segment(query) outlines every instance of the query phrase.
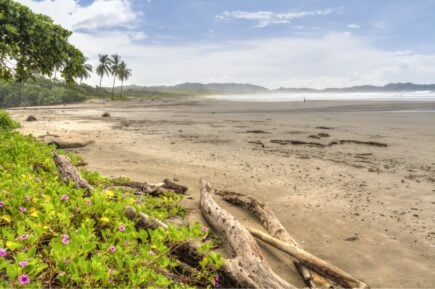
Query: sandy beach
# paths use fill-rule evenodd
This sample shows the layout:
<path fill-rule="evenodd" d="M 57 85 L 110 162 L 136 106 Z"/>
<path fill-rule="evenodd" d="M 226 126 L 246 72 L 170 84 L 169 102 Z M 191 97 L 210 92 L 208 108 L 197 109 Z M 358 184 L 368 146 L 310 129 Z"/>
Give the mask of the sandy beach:
<path fill-rule="evenodd" d="M 435 282 L 435 102 L 335 101 L 290 102 L 281 103 L 237 102 L 200 98 L 182 98 L 173 100 L 113 102 L 92 102 L 62 106 L 10 109 L 11 115 L 23 124 L 22 132 L 39 136 L 47 133 L 59 135 L 59 139 L 78 141 L 94 141 L 89 146 L 73 150 L 85 158 L 89 170 L 96 170 L 107 176 L 126 176 L 137 181 L 158 182 L 169 176 L 190 188 L 184 204 L 189 208 L 188 221 L 202 221 L 198 208 L 200 176 L 207 176 L 215 189 L 225 189 L 249 194 L 267 203 L 295 239 L 307 250 L 342 268 L 365 281 L 373 288 L 434 288 Z M 264 246 L 276 272 L 298 287 L 304 286 L 288 257 Z M 223 206 L 245 223 L 255 226 L 250 216 L 222 202 Z M 39 119 L 35 122 L 24 122 L 29 114 Z M 101 118 L 102 112 L 110 112 L 111 118 Z"/>

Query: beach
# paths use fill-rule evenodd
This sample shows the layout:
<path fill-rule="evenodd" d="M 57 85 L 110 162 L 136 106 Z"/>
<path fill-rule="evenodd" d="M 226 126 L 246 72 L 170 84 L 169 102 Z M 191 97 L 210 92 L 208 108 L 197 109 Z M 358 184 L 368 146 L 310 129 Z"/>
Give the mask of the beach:
<path fill-rule="evenodd" d="M 308 251 L 342 268 L 365 281 L 373 288 L 429 288 L 435 285 L 435 167 L 435 101 L 338 100 L 334 101 L 263 102 L 218 100 L 210 98 L 185 98 L 116 102 L 97 101 L 59 106 L 22 108 L 8 110 L 14 118 L 22 123 L 22 132 L 40 136 L 49 133 L 67 141 L 93 141 L 90 145 L 72 150 L 82 156 L 89 163 L 86 168 L 98 171 L 107 176 L 125 176 L 134 180 L 155 183 L 169 178 L 189 187 L 188 196 L 183 203 L 189 208 L 187 222 L 203 221 L 198 208 L 199 196 L 199 178 L 205 175 L 216 189 L 235 191 L 253 196 L 265 202 L 297 241 Z M 288 257 L 263 245 L 268 257 L 276 272 L 298 287 L 304 286 Z M 258 226 L 250 216 L 236 208 L 219 202 L 245 224 Z M 37 122 L 25 122 L 29 115 L 36 116 Z M 111 118 L 101 118 L 102 112 L 110 112 Z"/>

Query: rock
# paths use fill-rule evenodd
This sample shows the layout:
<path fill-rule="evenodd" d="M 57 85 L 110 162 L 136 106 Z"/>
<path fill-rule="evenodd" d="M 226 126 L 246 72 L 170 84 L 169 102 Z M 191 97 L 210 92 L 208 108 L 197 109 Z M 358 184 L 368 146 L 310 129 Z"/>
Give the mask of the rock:
<path fill-rule="evenodd" d="M 111 113 L 105 112 L 102 114 L 102 117 L 111 117 L 110 114 Z"/>
<path fill-rule="evenodd" d="M 31 115 L 27 117 L 26 121 L 28 122 L 32 122 L 37 121 L 36 117 L 35 117 Z"/>
<path fill-rule="evenodd" d="M 359 240 L 359 237 L 355 236 L 354 237 L 350 237 L 343 240 L 347 241 L 354 241 Z"/>

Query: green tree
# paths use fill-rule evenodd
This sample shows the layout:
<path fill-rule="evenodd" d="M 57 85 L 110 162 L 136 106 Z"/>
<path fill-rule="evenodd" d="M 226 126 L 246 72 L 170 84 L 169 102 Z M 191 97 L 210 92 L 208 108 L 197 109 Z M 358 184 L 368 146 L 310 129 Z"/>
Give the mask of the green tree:
<path fill-rule="evenodd" d="M 109 76 L 111 70 L 110 67 L 110 59 L 108 55 L 107 54 L 101 55 L 100 53 L 99 58 L 99 64 L 96 69 L 96 73 L 100 76 L 100 89 L 102 86 L 102 80 L 104 76 L 104 75 Z"/>
<path fill-rule="evenodd" d="M 114 97 L 114 91 L 116 78 L 118 77 L 119 67 L 120 69 L 121 57 L 117 54 L 113 54 L 111 58 L 110 59 L 110 69 L 111 73 L 114 78 L 113 80 L 112 93 L 112 100 Z"/>
<path fill-rule="evenodd" d="M 123 95 L 123 87 L 124 81 L 128 80 L 132 73 L 132 70 L 128 68 L 127 67 L 126 63 L 123 61 L 122 61 L 119 66 L 118 72 L 117 75 L 118 78 L 121 82 L 121 99 Z"/>
<path fill-rule="evenodd" d="M 85 61 L 84 55 L 72 45 L 68 43 L 68 39 L 71 34 L 71 32 L 54 23 L 49 17 L 39 14 L 35 14 L 28 8 L 11 0 L 0 0 L 0 79 L 9 80 L 15 79 L 20 82 L 38 75 L 42 75 L 51 76 L 57 68 L 61 68 L 61 74 L 68 84 L 74 83 L 74 78 L 78 76 Z"/>

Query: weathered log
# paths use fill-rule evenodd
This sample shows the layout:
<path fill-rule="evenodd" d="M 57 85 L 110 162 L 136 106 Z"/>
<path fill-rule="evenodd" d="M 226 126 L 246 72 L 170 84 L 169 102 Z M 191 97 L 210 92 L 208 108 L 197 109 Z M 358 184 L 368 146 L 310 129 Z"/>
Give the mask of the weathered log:
<path fill-rule="evenodd" d="M 45 135 L 41 135 L 37 137 L 40 138 L 51 137 L 55 138 L 60 137 L 59 135 L 51 134 L 47 132 Z"/>
<path fill-rule="evenodd" d="M 250 212 L 260 221 L 263 227 L 270 235 L 280 240 L 291 244 L 299 248 L 302 248 L 291 236 L 271 210 L 262 202 L 250 196 L 243 194 L 226 190 L 224 191 L 216 191 L 216 194 L 221 196 L 226 202 L 233 204 L 248 210 Z M 326 279 L 314 272 L 310 272 L 304 265 L 300 264 L 296 261 L 294 263 L 296 268 L 297 268 L 305 282 L 310 288 L 329 288 L 333 285 Z"/>
<path fill-rule="evenodd" d="M 58 149 L 65 149 L 78 148 L 85 147 L 90 144 L 94 143 L 93 141 L 81 142 L 69 142 L 59 140 L 54 141 L 51 141 L 46 144 L 53 145 Z"/>
<path fill-rule="evenodd" d="M 248 228 L 249 232 L 254 236 L 259 239 L 288 254 L 297 260 L 305 266 L 329 278 L 338 284 L 346 288 L 370 288 L 367 284 L 339 268 L 321 259 L 302 249 L 288 243 L 282 241 L 262 232 L 258 230 L 253 228 Z"/>
<path fill-rule="evenodd" d="M 62 180 L 67 183 L 70 181 L 73 181 L 75 188 L 85 188 L 86 192 L 85 196 L 89 196 L 94 189 L 86 180 L 81 177 L 79 172 L 76 167 L 74 167 L 71 161 L 67 156 L 63 155 L 59 155 L 53 152 L 53 159 L 56 165 L 58 171 Z"/>
<path fill-rule="evenodd" d="M 222 208 L 213 200 L 210 185 L 205 179 L 201 179 L 200 183 L 200 208 L 203 215 L 208 222 L 219 232 L 223 234 L 236 254 L 236 258 L 227 260 L 224 265 L 224 269 L 232 275 L 233 279 L 238 280 L 242 287 L 251 288 L 296 288 L 284 280 L 274 272 L 266 260 L 256 242 L 247 229 L 240 223 L 229 213 Z"/>
<path fill-rule="evenodd" d="M 119 179 L 115 179 L 110 182 L 109 186 L 122 186 L 136 189 L 143 193 L 148 194 L 155 196 L 159 196 L 168 191 L 171 191 L 179 194 L 183 194 L 189 189 L 186 187 L 172 182 L 168 179 L 165 179 L 162 183 L 154 184 L 149 184 L 145 182 L 143 183 L 135 181 Z"/>

